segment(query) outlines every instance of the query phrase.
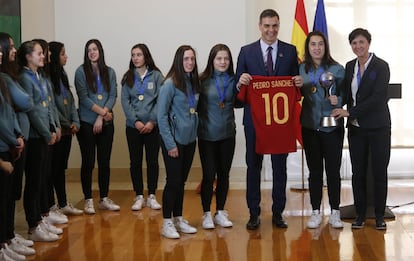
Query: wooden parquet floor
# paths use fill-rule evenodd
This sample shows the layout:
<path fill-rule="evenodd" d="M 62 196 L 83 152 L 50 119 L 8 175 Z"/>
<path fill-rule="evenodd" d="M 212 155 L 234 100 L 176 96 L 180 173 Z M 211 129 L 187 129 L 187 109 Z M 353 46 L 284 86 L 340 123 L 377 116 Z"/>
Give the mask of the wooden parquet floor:
<path fill-rule="evenodd" d="M 370 261 L 376 260 L 399 261 L 414 261 L 414 209 L 412 205 L 394 209 L 396 219 L 387 221 L 388 228 L 385 232 L 375 230 L 373 220 L 369 220 L 364 229 L 351 231 L 350 220 L 345 220 L 345 227 L 340 230 L 331 228 L 327 223 L 329 215 L 329 208 L 326 189 L 324 189 L 323 207 L 325 215 L 320 229 L 306 229 L 306 223 L 311 211 L 308 192 L 287 191 L 288 201 L 284 215 L 289 224 L 288 229 L 280 229 L 271 225 L 271 189 L 262 189 L 262 220 L 260 228 L 255 231 L 246 231 L 245 226 L 249 216 L 245 201 L 245 189 L 230 189 L 226 207 L 234 224 L 233 228 L 217 228 L 213 230 L 204 230 L 201 226 L 202 209 L 199 195 L 192 189 L 185 191 L 184 217 L 199 230 L 195 235 L 183 235 L 179 240 L 164 239 L 160 234 L 162 223 L 162 212 L 145 208 L 137 213 L 130 210 L 134 195 L 128 179 L 119 184 L 110 184 L 117 189 L 111 190 L 110 196 L 121 208 L 120 212 L 99 211 L 94 215 L 84 215 L 70 218 L 68 224 L 62 226 L 64 233 L 56 243 L 35 243 L 36 254 L 26 260 L 57 260 L 61 261 L 104 260 L 181 261 L 277 261 L 335 260 Z M 398 181 L 390 181 L 388 205 L 397 205 L 414 201 L 414 182 Z M 83 208 L 80 192 L 80 183 L 70 181 L 68 185 L 69 196 L 78 208 Z M 352 204 L 352 192 L 349 183 L 344 182 L 342 192 L 342 204 Z M 20 208 L 17 212 L 16 231 L 24 235 L 27 229 L 24 220 L 24 215 Z M 161 203 L 162 191 L 158 191 L 158 198 Z M 187 187 L 194 188 L 196 184 L 191 184 Z M 98 200 L 95 196 L 95 206 Z M 212 210 L 216 210 L 213 203 Z"/>

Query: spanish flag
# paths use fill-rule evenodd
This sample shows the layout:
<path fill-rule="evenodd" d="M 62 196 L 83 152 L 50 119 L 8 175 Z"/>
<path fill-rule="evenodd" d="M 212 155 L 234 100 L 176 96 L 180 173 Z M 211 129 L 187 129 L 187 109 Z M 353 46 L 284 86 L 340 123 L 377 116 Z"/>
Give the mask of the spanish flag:
<path fill-rule="evenodd" d="M 296 48 L 298 52 L 298 58 L 301 62 L 304 56 L 304 47 L 305 41 L 309 31 L 308 32 L 308 27 L 305 9 L 304 6 L 304 1 L 302 0 L 297 0 L 296 9 L 293 27 L 291 43 L 296 46 Z"/>
<path fill-rule="evenodd" d="M 298 54 L 298 59 L 300 63 L 304 57 L 304 52 L 305 48 L 304 47 L 307 35 L 308 35 L 308 27 L 305 9 L 303 0 L 297 0 L 295 15 L 292 34 L 292 38 L 291 43 L 296 46 Z M 296 136 L 298 141 L 303 148 L 303 143 L 302 139 L 300 119 L 301 109 L 301 101 L 297 103 L 295 111 L 295 116 L 297 124 Z"/>

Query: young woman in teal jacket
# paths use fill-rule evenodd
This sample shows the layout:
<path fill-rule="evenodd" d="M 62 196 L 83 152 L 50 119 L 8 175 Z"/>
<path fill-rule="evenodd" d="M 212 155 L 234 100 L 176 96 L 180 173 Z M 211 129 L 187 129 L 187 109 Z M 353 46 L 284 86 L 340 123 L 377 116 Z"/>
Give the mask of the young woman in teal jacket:
<path fill-rule="evenodd" d="M 177 230 L 183 233 L 196 233 L 197 229 L 189 225 L 187 221 L 182 217 L 183 213 L 184 188 L 192 163 L 195 150 L 198 123 L 197 106 L 200 86 L 195 51 L 191 46 L 183 45 L 178 48 L 175 55 L 173 63 L 161 87 L 158 102 L 158 121 L 161 137 L 161 144 L 166 171 L 167 178 L 163 194 L 163 221 L 162 235 L 168 238 L 180 238 Z"/>
<path fill-rule="evenodd" d="M 232 227 L 232 222 L 228 219 L 228 215 L 224 208 L 229 187 L 229 174 L 233 158 L 235 147 L 235 139 L 236 129 L 234 111 L 234 103 L 235 99 L 234 86 L 235 85 L 233 63 L 230 50 L 225 44 L 217 44 L 211 49 L 206 68 L 200 77 L 201 82 L 200 99 L 198 105 L 198 114 L 200 120 L 198 130 L 199 152 L 202 165 L 203 175 L 201 186 L 201 198 L 203 210 L 203 219 L 202 226 L 205 230 L 214 228 L 216 224 L 223 227 Z M 211 202 L 213 195 L 213 184 L 217 175 L 216 196 L 216 213 L 213 220 L 210 209 Z"/>
<path fill-rule="evenodd" d="M 66 215 L 79 215 L 83 213 L 83 211 L 76 208 L 70 203 L 67 200 L 66 190 L 65 171 L 67 167 L 72 141 L 72 136 L 78 132 L 80 125 L 78 113 L 76 109 L 72 92 L 70 89 L 68 78 L 63 66 L 66 65 L 67 57 L 64 44 L 59 42 L 49 42 L 50 58 L 50 64 L 49 68 L 53 94 L 56 107 L 58 113 L 58 117 L 61 128 L 61 139 L 52 148 L 52 178 L 53 186 L 51 198 L 53 205 L 56 206 Z M 55 205 L 54 194 L 54 190 L 56 193 L 58 204 Z"/>
<path fill-rule="evenodd" d="M 97 154 L 98 168 L 98 178 L 100 198 L 99 209 L 117 211 L 121 208 L 113 202 L 108 196 L 109 191 L 110 171 L 110 160 L 114 133 L 113 114 L 112 110 L 116 100 L 117 94 L 117 87 L 115 71 L 105 63 L 104 51 L 101 42 L 96 39 L 91 39 L 86 43 L 84 51 L 84 63 L 78 67 L 75 73 L 75 85 L 79 101 L 80 130 L 77 134 L 82 156 L 81 175 L 81 182 L 85 200 L 84 211 L 87 214 L 95 214 L 95 210 L 92 195 L 92 173 L 95 163 L 95 153 Z"/>
<path fill-rule="evenodd" d="M 121 100 L 126 119 L 126 135 L 128 144 L 130 159 L 130 174 L 136 196 L 133 204 L 131 208 L 134 211 L 140 210 L 146 205 L 152 209 L 161 209 L 161 205 L 157 201 L 155 195 L 157 187 L 159 172 L 158 156 L 160 145 L 160 141 L 159 132 L 157 124 L 157 102 L 159 90 L 164 77 L 154 62 L 151 54 L 147 46 L 141 43 L 133 46 L 131 50 L 131 57 L 129 65 L 129 69 L 125 74 L 122 81 L 122 92 Z M 147 165 L 147 181 L 148 197 L 145 205 L 143 194 L 143 180 L 142 169 L 143 151 L 144 145 Z"/>

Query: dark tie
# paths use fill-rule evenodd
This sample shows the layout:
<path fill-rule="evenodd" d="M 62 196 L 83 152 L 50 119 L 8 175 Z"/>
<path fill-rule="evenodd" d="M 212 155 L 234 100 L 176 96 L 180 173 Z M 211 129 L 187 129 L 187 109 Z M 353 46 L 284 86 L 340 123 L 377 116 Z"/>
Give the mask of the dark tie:
<path fill-rule="evenodd" d="M 273 49 L 270 45 L 267 49 L 267 60 L 266 64 L 268 76 L 274 75 L 273 74 L 273 66 L 272 51 Z"/>

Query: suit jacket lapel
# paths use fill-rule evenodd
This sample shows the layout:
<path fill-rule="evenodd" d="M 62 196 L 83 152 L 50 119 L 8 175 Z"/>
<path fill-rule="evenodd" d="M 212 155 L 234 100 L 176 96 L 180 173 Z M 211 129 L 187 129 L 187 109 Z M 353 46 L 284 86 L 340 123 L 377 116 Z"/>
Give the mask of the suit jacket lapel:
<path fill-rule="evenodd" d="M 283 59 L 283 53 L 284 51 L 280 41 L 278 41 L 278 44 L 276 58 L 275 69 L 274 67 L 273 75 L 278 75 L 279 67 L 280 67 L 281 59 Z"/>
<path fill-rule="evenodd" d="M 254 59 L 259 62 L 258 67 L 259 69 L 260 67 L 261 75 L 267 75 L 267 70 L 266 72 L 265 64 L 263 58 L 262 50 L 261 49 L 260 41 L 259 39 L 256 43 L 256 48 L 254 48 L 255 53 L 253 54 L 255 55 Z"/>
<path fill-rule="evenodd" d="M 371 60 L 362 77 L 361 80 L 360 86 L 362 85 L 363 87 L 363 84 L 366 80 L 368 76 L 371 72 L 375 66 L 376 60 L 375 61 L 375 56 L 373 53 L 373 56 Z"/>

